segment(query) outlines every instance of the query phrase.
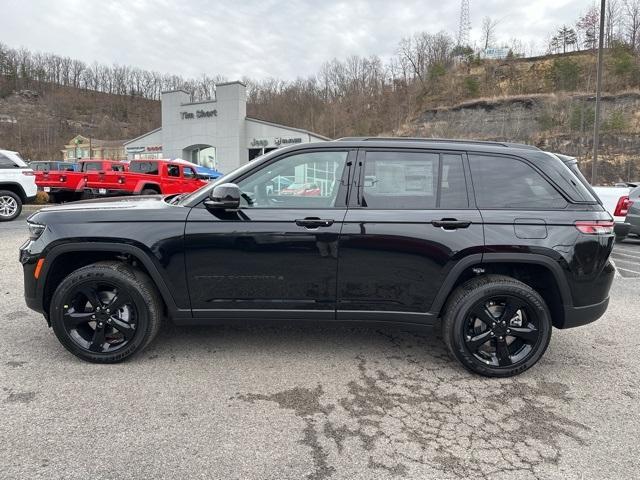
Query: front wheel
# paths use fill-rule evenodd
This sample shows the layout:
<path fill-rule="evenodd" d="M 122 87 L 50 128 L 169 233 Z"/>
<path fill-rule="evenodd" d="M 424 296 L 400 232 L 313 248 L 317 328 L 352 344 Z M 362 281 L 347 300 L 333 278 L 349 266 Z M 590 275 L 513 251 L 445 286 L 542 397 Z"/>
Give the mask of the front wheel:
<path fill-rule="evenodd" d="M 551 318 L 547 305 L 539 294 L 529 286 L 510 277 L 498 275 L 487 275 L 470 280 L 455 291 L 447 303 L 443 320 L 443 336 L 450 353 L 468 369 L 476 373 L 490 377 L 507 377 L 519 374 L 531 367 L 542 357 L 550 341 L 552 326 Z"/>
<path fill-rule="evenodd" d="M 98 363 L 114 363 L 122 361 L 145 347 L 155 336 L 160 326 L 162 311 L 162 302 L 152 281 L 147 275 L 122 262 L 100 262 L 80 268 L 66 277 L 57 288 L 52 299 L 49 313 L 52 327 L 58 339 L 66 349 L 83 360 Z"/>
<path fill-rule="evenodd" d="M 0 221 L 9 221 L 14 219 L 18 217 L 22 210 L 22 203 L 21 199 L 18 195 L 13 192 L 9 191 L 0 190 Z"/>

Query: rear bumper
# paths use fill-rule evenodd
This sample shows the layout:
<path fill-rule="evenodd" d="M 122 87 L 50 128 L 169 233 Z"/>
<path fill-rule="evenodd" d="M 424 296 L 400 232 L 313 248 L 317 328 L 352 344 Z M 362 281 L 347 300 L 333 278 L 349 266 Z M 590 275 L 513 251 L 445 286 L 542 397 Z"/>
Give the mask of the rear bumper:
<path fill-rule="evenodd" d="M 133 193 L 126 190 L 114 188 L 88 188 L 84 190 L 95 196 L 119 196 L 130 195 Z"/>
<path fill-rule="evenodd" d="M 609 303 L 609 297 L 599 303 L 580 307 L 569 306 L 564 306 L 564 321 L 562 325 L 557 325 L 557 327 L 563 329 L 581 326 L 593 322 L 601 317 L 605 312 Z"/>
<path fill-rule="evenodd" d="M 614 229 L 614 233 L 616 237 L 626 237 L 630 232 L 632 227 L 630 223 L 622 222 L 615 222 Z"/>

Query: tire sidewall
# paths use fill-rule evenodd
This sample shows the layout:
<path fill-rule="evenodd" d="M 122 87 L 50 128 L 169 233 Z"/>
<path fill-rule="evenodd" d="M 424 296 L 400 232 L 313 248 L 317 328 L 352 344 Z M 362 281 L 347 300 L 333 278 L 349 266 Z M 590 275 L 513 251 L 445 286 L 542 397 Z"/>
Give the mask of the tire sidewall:
<path fill-rule="evenodd" d="M 486 376 L 497 377 L 508 377 L 522 373 L 538 362 L 546 350 L 550 342 L 552 326 L 551 316 L 547 306 L 539 294 L 531 289 L 522 287 L 514 283 L 497 281 L 480 286 L 476 288 L 459 302 L 451 306 L 446 315 L 451 315 L 452 321 L 448 332 L 450 349 L 455 356 L 466 368 Z M 468 348 L 464 340 L 466 319 L 470 309 L 484 298 L 498 297 L 502 295 L 509 295 L 514 296 L 526 302 L 528 307 L 534 310 L 538 320 L 539 337 L 537 344 L 533 348 L 534 352 L 524 361 L 520 362 L 514 366 L 506 367 L 492 367 L 478 360 Z"/>
<path fill-rule="evenodd" d="M 77 271 L 71 274 L 63 280 L 54 293 L 50 307 L 50 319 L 53 330 L 59 341 L 68 351 L 85 360 L 98 363 L 115 363 L 131 356 L 144 346 L 150 334 L 150 316 L 149 306 L 146 300 L 125 274 L 109 269 L 103 268 L 93 270 Z M 72 291 L 82 285 L 94 281 L 103 281 L 114 285 L 127 291 L 135 305 L 137 317 L 136 332 L 133 339 L 121 350 L 109 353 L 90 352 L 82 348 L 70 337 L 65 328 L 63 317 L 64 301 Z"/>
<path fill-rule="evenodd" d="M 9 196 L 13 198 L 16 202 L 17 206 L 16 211 L 12 216 L 0 216 L 0 221 L 11 221 L 18 217 L 21 213 L 22 209 L 22 203 L 21 199 L 18 195 L 13 192 L 9 191 L 4 191 L 0 191 L 0 197 L 5 196 Z"/>

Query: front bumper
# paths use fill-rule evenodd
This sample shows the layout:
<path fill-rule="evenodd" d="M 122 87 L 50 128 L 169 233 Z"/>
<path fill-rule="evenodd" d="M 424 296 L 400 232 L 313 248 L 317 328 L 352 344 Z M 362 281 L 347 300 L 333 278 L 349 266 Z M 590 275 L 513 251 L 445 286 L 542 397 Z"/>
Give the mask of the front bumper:
<path fill-rule="evenodd" d="M 557 327 L 562 329 L 578 327 L 595 321 L 601 317 L 605 312 L 609 303 L 609 297 L 598 303 L 581 307 L 567 306 L 564 307 L 564 321 L 562 325 L 556 325 Z"/>
<path fill-rule="evenodd" d="M 23 267 L 24 283 L 24 290 L 25 302 L 28 307 L 36 312 L 44 314 L 42 295 L 42 288 L 38 288 L 38 281 L 34 276 L 37 262 L 39 257 L 30 253 L 28 249 L 30 242 L 28 241 L 20 247 L 19 254 L 19 260 Z"/>

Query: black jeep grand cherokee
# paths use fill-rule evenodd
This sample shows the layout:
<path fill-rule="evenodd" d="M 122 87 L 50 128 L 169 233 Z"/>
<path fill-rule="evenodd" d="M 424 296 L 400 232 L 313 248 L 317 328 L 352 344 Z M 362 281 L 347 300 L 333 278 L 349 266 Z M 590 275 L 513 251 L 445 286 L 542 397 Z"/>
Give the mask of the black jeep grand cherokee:
<path fill-rule="evenodd" d="M 186 196 L 152 196 L 81 202 L 41 210 L 29 218 L 30 239 L 20 250 L 27 306 L 43 314 L 62 344 L 72 353 L 87 361 L 109 363 L 123 360 L 151 343 L 165 315 L 178 324 L 205 324 L 219 321 L 283 319 L 296 320 L 389 322 L 442 326 L 444 339 L 452 355 L 471 371 L 490 376 L 509 376 L 525 371 L 540 359 L 549 343 L 552 329 L 574 327 L 594 321 L 605 312 L 615 268 L 607 261 L 613 245 L 613 222 L 577 168 L 575 160 L 524 145 L 446 140 L 354 138 L 278 149 L 238 169 L 215 183 Z"/>

